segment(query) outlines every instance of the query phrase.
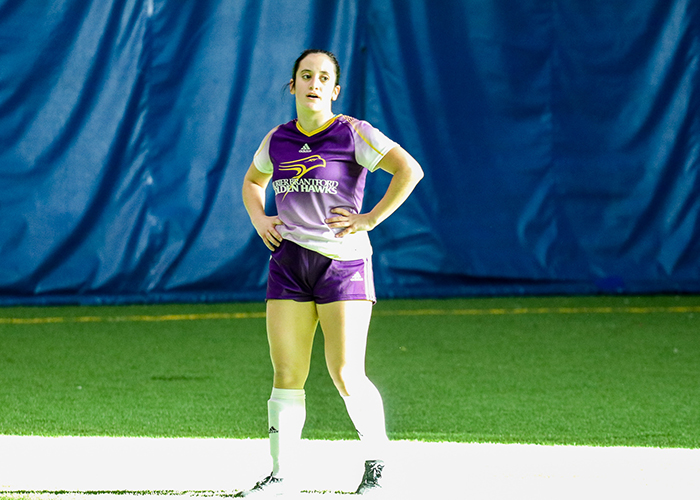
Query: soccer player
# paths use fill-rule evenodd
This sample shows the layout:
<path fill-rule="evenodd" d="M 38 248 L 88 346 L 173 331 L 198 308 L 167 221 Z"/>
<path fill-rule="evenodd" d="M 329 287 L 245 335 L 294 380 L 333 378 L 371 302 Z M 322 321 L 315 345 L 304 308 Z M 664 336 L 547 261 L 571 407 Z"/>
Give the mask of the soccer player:
<path fill-rule="evenodd" d="M 338 98 L 340 70 L 336 57 L 330 52 L 312 49 L 303 52 L 294 64 L 289 89 L 295 97 L 297 118 L 270 131 L 262 142 L 244 179 L 242 191 L 244 203 L 255 230 L 271 252 L 267 290 L 267 332 L 274 375 L 272 393 L 268 403 L 269 430 L 272 473 L 249 490 L 240 492 L 235 496 L 244 497 L 267 493 L 284 492 L 288 484 L 295 484 L 296 453 L 305 419 L 305 383 L 308 376 L 314 335 L 319 322 L 325 338 L 325 355 L 329 372 L 359 435 L 366 458 L 364 475 L 357 490 L 361 494 L 381 488 L 384 448 L 388 442 L 381 395 L 365 374 L 365 353 L 371 313 L 375 299 L 368 232 L 382 222 L 405 201 L 423 175 L 420 165 L 401 147 L 366 122 L 332 112 L 332 103 Z M 393 176 L 383 198 L 369 212 L 361 212 L 366 175 L 379 169 L 385 170 Z M 270 182 L 275 194 L 277 216 L 267 216 L 264 211 L 265 191 Z"/>

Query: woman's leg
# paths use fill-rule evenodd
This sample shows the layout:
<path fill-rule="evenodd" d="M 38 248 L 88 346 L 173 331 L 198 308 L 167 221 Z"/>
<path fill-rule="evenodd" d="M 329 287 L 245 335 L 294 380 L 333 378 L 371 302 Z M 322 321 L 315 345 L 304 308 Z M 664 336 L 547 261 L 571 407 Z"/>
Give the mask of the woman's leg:
<path fill-rule="evenodd" d="M 344 400 L 349 414 L 365 447 L 366 460 L 377 460 L 383 458 L 387 441 L 383 404 L 379 392 L 365 374 L 365 358 L 368 332 L 372 309 L 372 301 L 341 301 L 316 305 L 325 340 L 325 352 L 328 369 L 334 383 Z"/>
<path fill-rule="evenodd" d="M 267 304 L 267 328 L 270 353 L 274 371 L 273 388 L 268 405 L 270 448 L 273 464 L 272 477 L 283 478 L 289 475 L 289 467 L 297 461 L 295 456 L 298 449 L 306 416 L 304 387 L 309 371 L 313 340 L 318 321 L 315 304 L 311 302 L 298 302 L 286 300 L 270 300 Z"/>
<path fill-rule="evenodd" d="M 299 302 L 291 300 L 268 300 L 267 305 L 267 330 L 270 353 L 274 374 L 273 387 L 283 389 L 303 389 L 309 372 L 313 341 L 318 322 L 315 302 Z"/>

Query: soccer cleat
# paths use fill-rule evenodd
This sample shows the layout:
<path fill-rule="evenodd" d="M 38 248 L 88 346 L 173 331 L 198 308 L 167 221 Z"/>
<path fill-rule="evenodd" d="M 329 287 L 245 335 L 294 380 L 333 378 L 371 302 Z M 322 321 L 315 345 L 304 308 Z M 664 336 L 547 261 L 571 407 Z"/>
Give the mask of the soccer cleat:
<path fill-rule="evenodd" d="M 283 483 L 283 479 L 270 475 L 256 483 L 254 487 L 249 490 L 242 491 L 234 495 L 234 498 L 242 498 L 246 497 L 257 498 L 266 498 L 283 495 L 285 492 Z"/>
<path fill-rule="evenodd" d="M 365 462 L 365 471 L 361 482 L 355 493 L 358 494 L 366 494 L 370 492 L 381 490 L 380 480 L 382 476 L 382 472 L 384 467 L 384 462 L 380 460 L 369 460 Z"/>

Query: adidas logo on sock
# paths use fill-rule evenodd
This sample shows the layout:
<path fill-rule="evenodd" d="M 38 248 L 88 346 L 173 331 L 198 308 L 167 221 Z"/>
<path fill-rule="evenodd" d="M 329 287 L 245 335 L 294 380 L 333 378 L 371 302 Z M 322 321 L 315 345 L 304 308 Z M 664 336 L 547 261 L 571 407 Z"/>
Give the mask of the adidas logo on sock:
<path fill-rule="evenodd" d="M 355 273 L 350 280 L 350 281 L 355 282 L 365 281 L 361 275 L 358 270 L 358 272 Z"/>
<path fill-rule="evenodd" d="M 305 143 L 303 147 L 299 150 L 299 153 L 308 153 L 312 152 L 312 151 L 308 144 Z"/>
<path fill-rule="evenodd" d="M 279 431 L 273 426 L 271 426 L 269 430 L 270 435 L 271 434 L 278 433 Z"/>

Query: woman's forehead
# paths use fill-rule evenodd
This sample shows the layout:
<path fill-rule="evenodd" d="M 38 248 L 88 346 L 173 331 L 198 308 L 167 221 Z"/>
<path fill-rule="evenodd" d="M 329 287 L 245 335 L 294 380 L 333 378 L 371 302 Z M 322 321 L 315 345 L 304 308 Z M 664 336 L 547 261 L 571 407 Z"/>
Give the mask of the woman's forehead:
<path fill-rule="evenodd" d="M 308 55 L 300 62 L 298 71 L 315 71 L 331 73 L 335 73 L 335 66 L 329 57 L 321 53 L 313 53 Z"/>

